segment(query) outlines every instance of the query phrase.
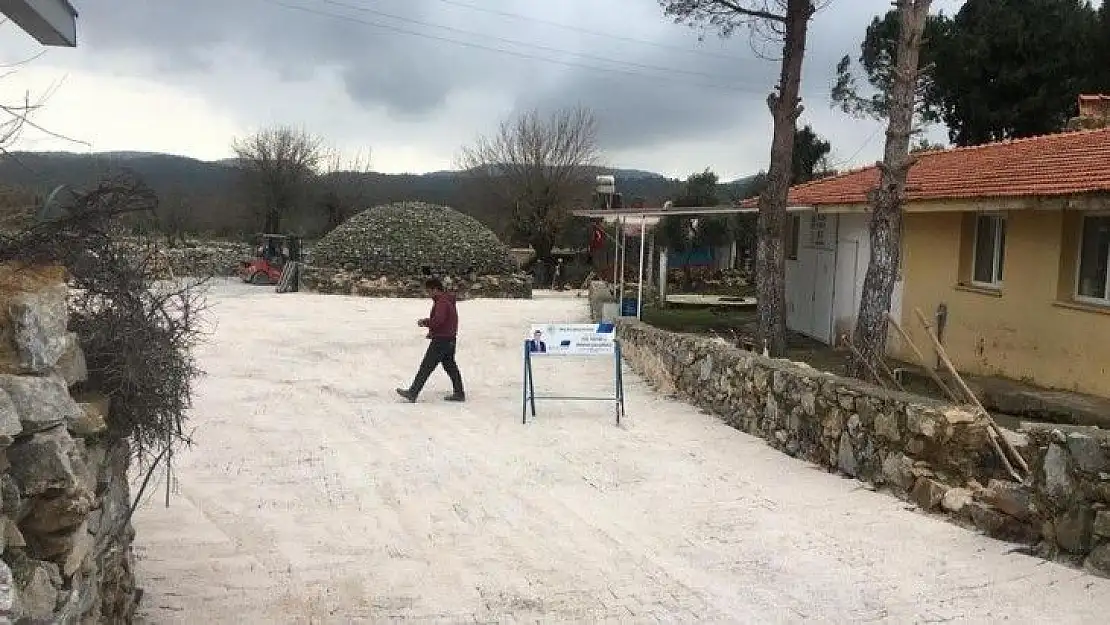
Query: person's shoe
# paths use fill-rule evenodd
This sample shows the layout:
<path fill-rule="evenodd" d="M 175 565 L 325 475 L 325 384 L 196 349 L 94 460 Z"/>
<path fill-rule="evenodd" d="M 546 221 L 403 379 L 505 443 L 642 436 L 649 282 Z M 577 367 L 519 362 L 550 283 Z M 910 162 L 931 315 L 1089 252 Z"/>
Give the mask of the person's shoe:
<path fill-rule="evenodd" d="M 410 403 L 415 403 L 417 397 L 415 393 L 408 389 L 396 388 L 396 393 Z"/>
<path fill-rule="evenodd" d="M 452 402 L 466 402 L 466 397 L 465 393 L 453 393 L 445 397 L 445 401 Z"/>

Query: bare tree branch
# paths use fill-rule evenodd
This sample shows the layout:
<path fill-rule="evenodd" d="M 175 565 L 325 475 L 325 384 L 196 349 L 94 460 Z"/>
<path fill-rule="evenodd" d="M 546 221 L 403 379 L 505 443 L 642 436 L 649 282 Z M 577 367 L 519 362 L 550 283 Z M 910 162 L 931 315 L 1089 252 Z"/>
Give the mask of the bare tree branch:
<path fill-rule="evenodd" d="M 262 130 L 250 136 L 233 141 L 232 148 L 235 154 L 246 185 L 254 200 L 260 204 L 260 227 L 268 233 L 280 233 L 285 220 L 300 202 L 305 201 L 309 185 L 316 177 L 327 153 L 323 140 L 303 130 L 287 126 L 280 126 Z"/>
<path fill-rule="evenodd" d="M 371 171 L 371 150 L 367 149 L 346 157 L 337 150 L 330 150 L 323 159 L 324 164 L 318 179 L 320 192 L 317 202 L 325 214 L 328 230 L 334 229 L 356 213 L 365 209 L 372 189 L 367 176 Z"/>
<path fill-rule="evenodd" d="M 591 111 L 582 107 L 557 110 L 545 119 L 535 109 L 503 122 L 495 135 L 479 138 L 474 145 L 464 148 L 459 157 L 459 166 L 467 175 L 471 183 L 510 212 L 512 233 L 530 243 L 540 260 L 548 260 L 556 240 L 568 223 L 570 210 L 576 202 L 588 198 L 592 187 L 591 177 L 599 161 L 596 121 Z"/>

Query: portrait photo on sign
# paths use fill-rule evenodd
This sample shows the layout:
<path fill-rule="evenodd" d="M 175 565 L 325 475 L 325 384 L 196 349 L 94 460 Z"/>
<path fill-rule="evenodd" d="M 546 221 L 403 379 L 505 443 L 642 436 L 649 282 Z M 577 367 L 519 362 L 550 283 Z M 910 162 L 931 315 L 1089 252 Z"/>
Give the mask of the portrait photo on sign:
<path fill-rule="evenodd" d="M 593 355 L 610 354 L 614 352 L 615 329 L 612 323 L 602 323 L 600 324 L 547 324 L 533 325 L 525 339 L 527 351 L 532 355 Z"/>

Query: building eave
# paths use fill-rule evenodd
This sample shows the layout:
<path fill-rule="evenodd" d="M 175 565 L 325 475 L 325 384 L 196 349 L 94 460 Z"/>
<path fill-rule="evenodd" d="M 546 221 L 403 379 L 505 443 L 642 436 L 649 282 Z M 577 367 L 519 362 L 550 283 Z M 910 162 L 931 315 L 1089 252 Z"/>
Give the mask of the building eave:
<path fill-rule="evenodd" d="M 78 13 L 69 0 L 0 0 L 0 11 L 39 43 L 46 46 L 61 47 L 77 47 L 77 21 Z"/>

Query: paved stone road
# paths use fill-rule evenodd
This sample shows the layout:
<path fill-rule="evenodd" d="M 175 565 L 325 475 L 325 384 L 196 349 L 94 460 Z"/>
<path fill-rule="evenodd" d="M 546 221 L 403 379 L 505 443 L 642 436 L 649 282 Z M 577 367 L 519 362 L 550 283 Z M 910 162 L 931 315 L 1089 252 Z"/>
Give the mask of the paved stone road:
<path fill-rule="evenodd" d="M 576 320 L 585 306 L 581 300 L 463 303 L 460 359 L 473 401 L 461 406 L 437 401 L 448 381 L 438 372 L 424 401 L 414 406 L 396 403 L 391 388 L 408 380 L 424 345 L 412 321 L 426 311 L 424 303 L 289 294 L 227 285 L 213 293 L 219 323 L 200 356 L 208 375 L 201 383 L 194 418 L 196 447 L 177 458 L 179 493 L 167 510 L 158 491 L 142 508 L 136 520 L 147 623 L 349 623 L 404 618 L 419 622 L 571 622 L 924 623 L 929 622 L 1104 623 L 1110 610 L 1110 582 L 1009 551 L 1011 547 L 906 509 L 906 504 L 787 457 L 683 404 L 657 396 L 628 374 L 628 427 L 617 429 L 605 404 L 542 404 L 536 423 L 519 424 L 519 338 L 528 322 Z M 540 390 L 603 392 L 611 374 L 605 362 L 545 363 L 537 372 Z"/>

